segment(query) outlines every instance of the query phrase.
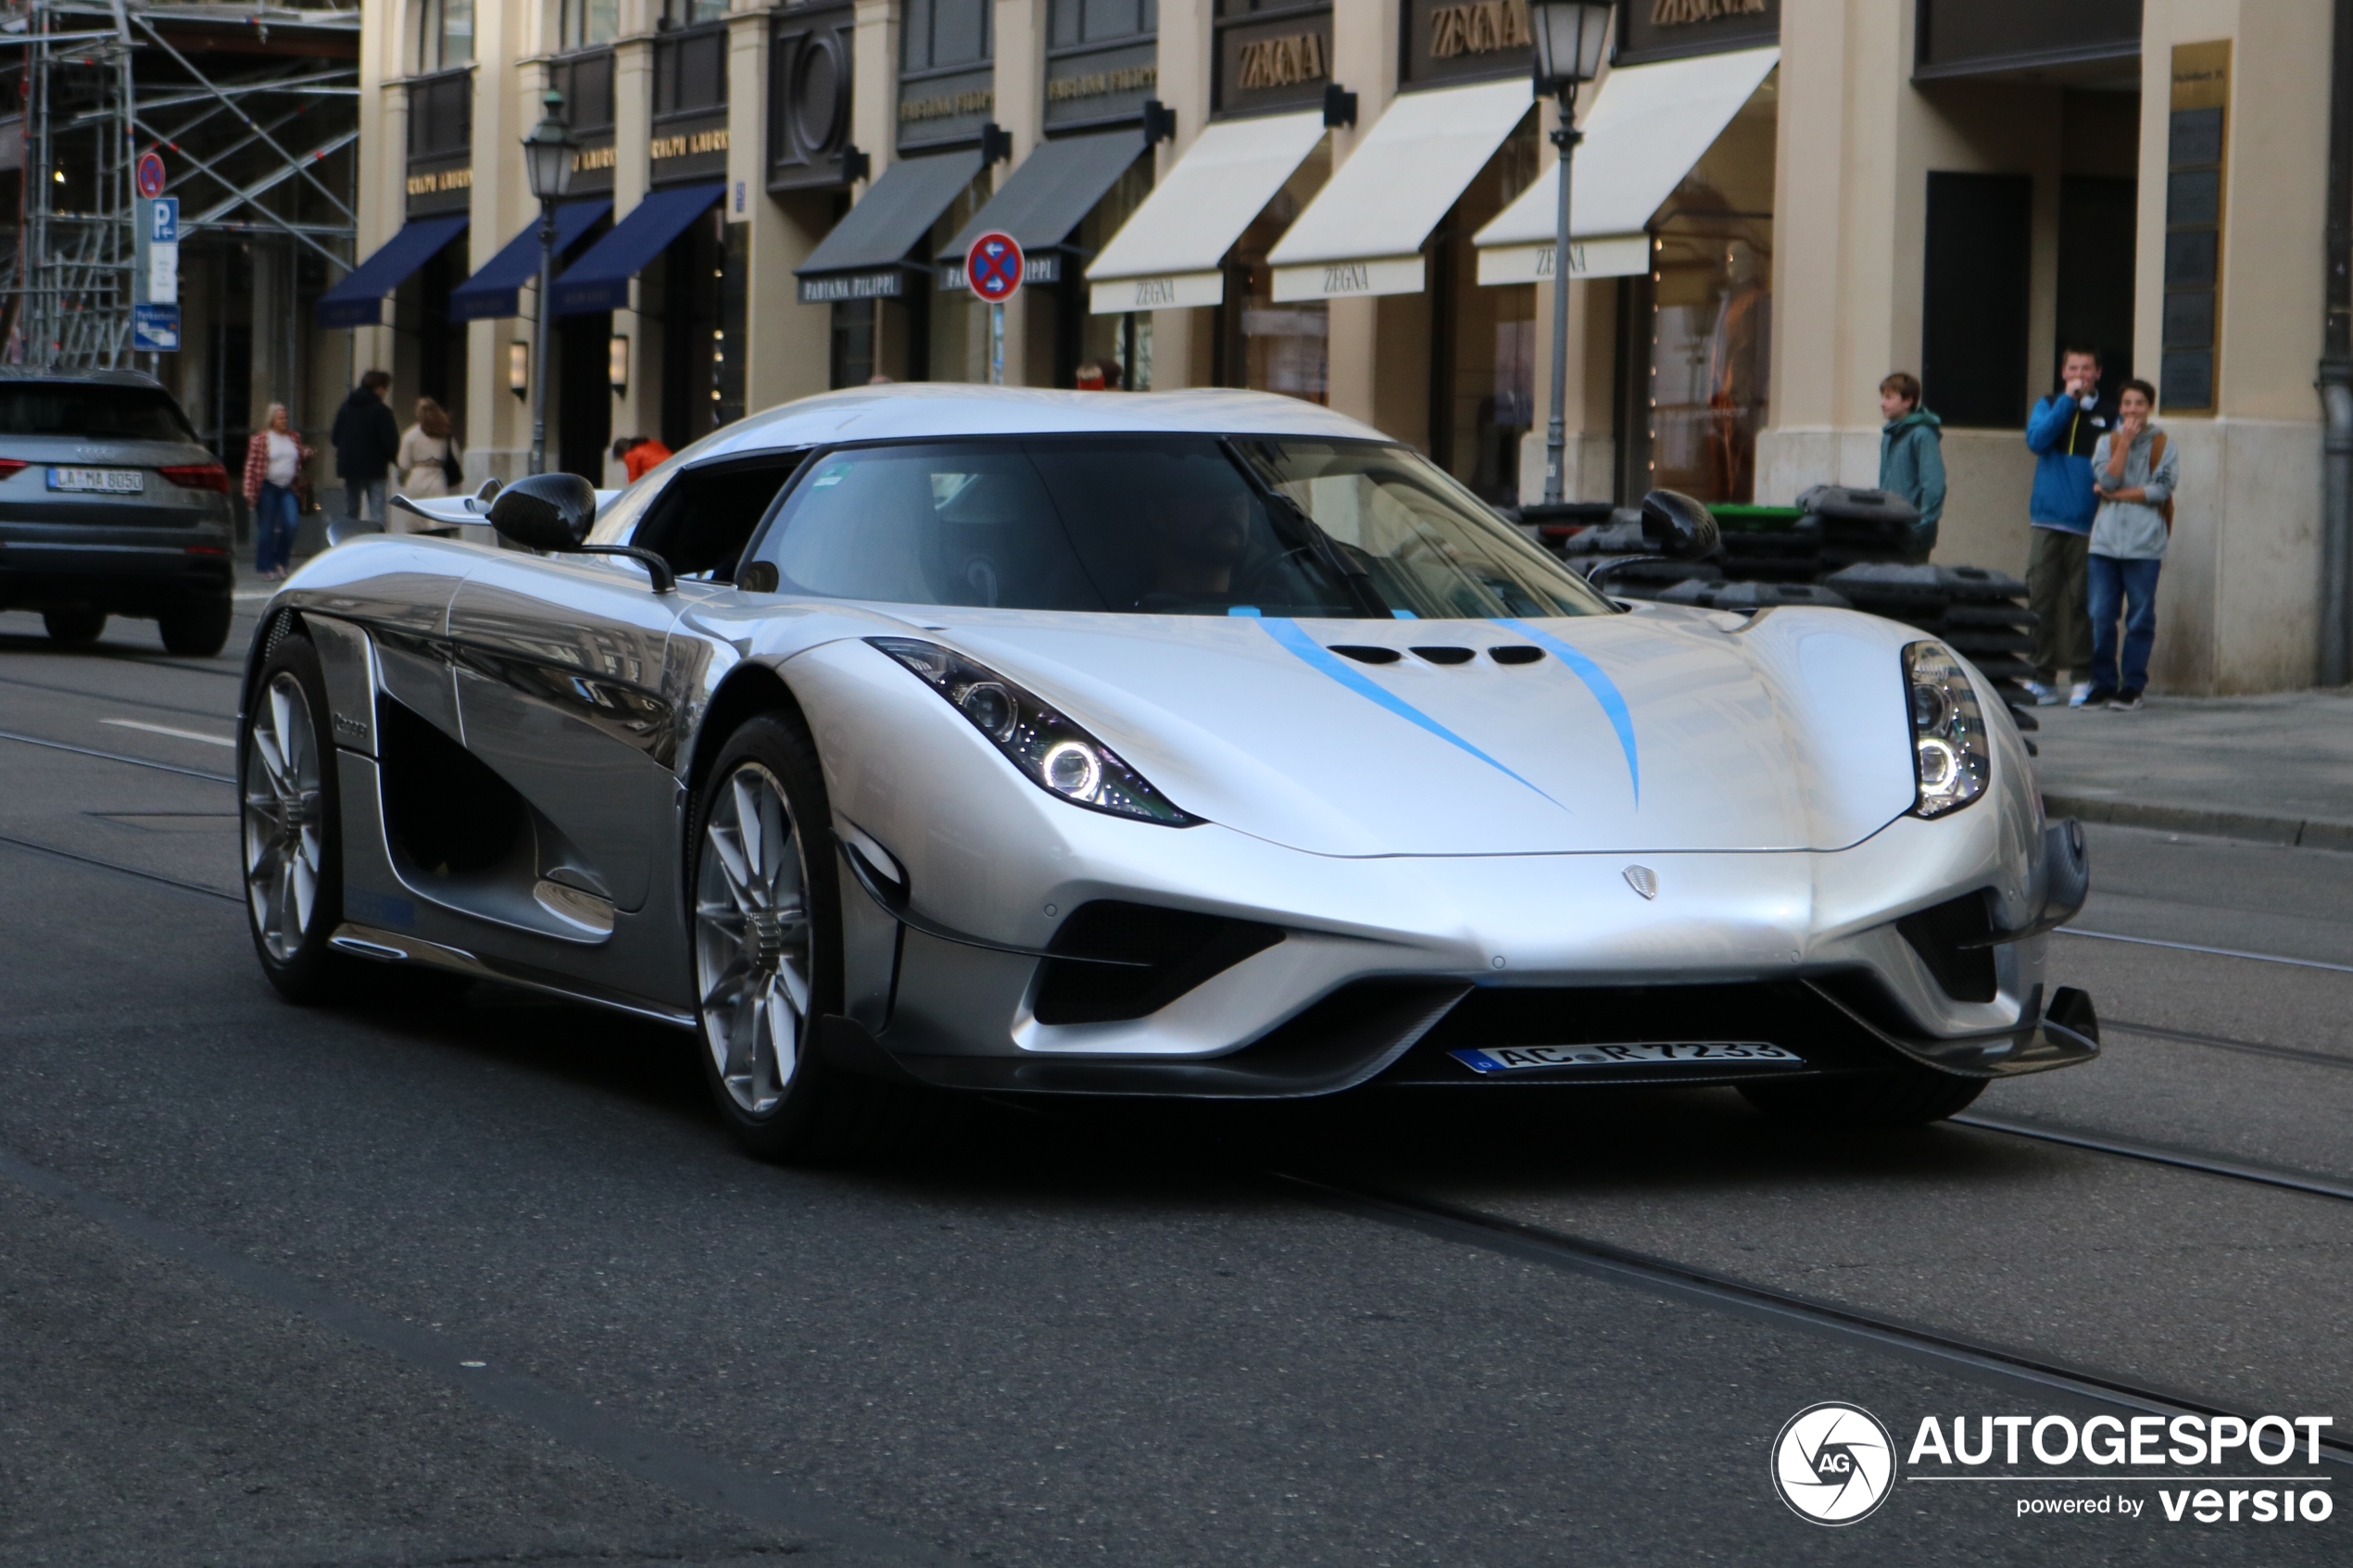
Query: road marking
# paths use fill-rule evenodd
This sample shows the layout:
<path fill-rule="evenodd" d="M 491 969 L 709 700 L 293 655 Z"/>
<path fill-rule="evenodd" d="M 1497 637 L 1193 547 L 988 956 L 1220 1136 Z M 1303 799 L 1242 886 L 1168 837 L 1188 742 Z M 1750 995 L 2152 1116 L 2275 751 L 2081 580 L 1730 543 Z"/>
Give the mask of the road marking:
<path fill-rule="evenodd" d="M 2349 965 L 2129 935 L 2061 926 L 2057 929 L 2058 935 L 2114 941 L 2294 966 L 2353 973 L 2353 965 Z"/>
<path fill-rule="evenodd" d="M 236 743 L 233 737 L 225 737 L 207 733 L 123 718 L 106 718 L 98 721 L 101 724 L 154 734 L 230 748 L 233 748 Z"/>

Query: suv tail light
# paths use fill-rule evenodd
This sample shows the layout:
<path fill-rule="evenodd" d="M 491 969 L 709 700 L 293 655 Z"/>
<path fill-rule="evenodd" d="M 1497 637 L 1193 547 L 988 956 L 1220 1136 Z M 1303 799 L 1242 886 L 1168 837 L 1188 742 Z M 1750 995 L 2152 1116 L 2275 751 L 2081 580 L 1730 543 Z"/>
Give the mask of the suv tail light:
<path fill-rule="evenodd" d="M 165 466 L 157 470 L 167 480 L 182 487 L 228 493 L 229 483 L 226 470 L 220 462 L 202 464 Z"/>
<path fill-rule="evenodd" d="M 26 460 L 0 458 L 0 481 L 11 478 L 30 466 Z"/>

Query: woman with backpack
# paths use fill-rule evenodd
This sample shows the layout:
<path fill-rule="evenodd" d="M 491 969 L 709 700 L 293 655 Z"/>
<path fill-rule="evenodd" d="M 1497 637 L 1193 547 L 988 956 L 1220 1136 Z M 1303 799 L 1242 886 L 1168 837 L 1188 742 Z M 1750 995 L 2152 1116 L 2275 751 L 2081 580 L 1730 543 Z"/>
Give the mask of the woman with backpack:
<path fill-rule="evenodd" d="M 462 483 L 462 467 L 447 414 L 434 398 L 421 396 L 416 407 L 416 420 L 403 435 L 397 452 L 398 493 L 418 499 L 445 497 L 458 493 Z"/>
<path fill-rule="evenodd" d="M 2141 707 L 2155 628 L 2155 592 L 2171 526 L 2179 462 L 2164 431 L 2150 422 L 2156 394 L 2152 384 L 2137 379 L 2126 383 L 2120 395 L 2117 428 L 2098 439 L 2091 461 L 2098 505 L 2089 542 L 2088 593 L 2093 638 L 2092 689 L 2083 706 L 2128 712 Z M 2118 633 L 2120 617 L 2123 626 L 2120 664 Z"/>

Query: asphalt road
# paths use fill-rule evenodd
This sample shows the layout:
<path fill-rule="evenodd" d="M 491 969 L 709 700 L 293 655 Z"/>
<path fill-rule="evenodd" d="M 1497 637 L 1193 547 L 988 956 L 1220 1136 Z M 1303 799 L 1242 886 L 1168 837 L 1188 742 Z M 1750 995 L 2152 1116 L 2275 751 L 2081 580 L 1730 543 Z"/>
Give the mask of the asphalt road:
<path fill-rule="evenodd" d="M 1426 1096 L 1269 1111 L 1076 1113 L 974 1105 L 919 1153 L 823 1173 L 757 1166 L 727 1148 L 681 1035 L 484 987 L 441 1006 L 293 1010 L 260 980 L 237 900 L 231 756 L 235 661 L 171 659 L 136 621 L 82 654 L 52 650 L 31 617 L 0 615 L 0 1563 L 48 1564 L 979 1562 L 1049 1565 L 2187 1562 L 2344 1562 L 2353 1522 L 2168 1523 L 2150 1482 L 2027 1463 L 2032 1481 L 1903 1482 L 1870 1519 L 1837 1531 L 1801 1522 L 1768 1484 L 1768 1450 L 1793 1412 L 1835 1399 L 1874 1411 L 1906 1450 L 1923 1416 L 2141 1414 L 2150 1398 L 2246 1414 L 2329 1415 L 2353 1439 L 2353 1199 L 1967 1125 L 1855 1138 L 1781 1130 L 1725 1092 Z M 2055 948 L 2061 979 L 2091 989 L 2109 1031 L 2096 1064 L 1994 1087 L 1975 1115 L 2353 1189 L 2353 858 L 2095 828 L 2094 902 Z M 2021 1500 L 2121 1497 L 2142 1514 L 2020 1515 Z M 2343 1499 L 2353 1469 L 2324 1454 L 2305 1488 Z"/>

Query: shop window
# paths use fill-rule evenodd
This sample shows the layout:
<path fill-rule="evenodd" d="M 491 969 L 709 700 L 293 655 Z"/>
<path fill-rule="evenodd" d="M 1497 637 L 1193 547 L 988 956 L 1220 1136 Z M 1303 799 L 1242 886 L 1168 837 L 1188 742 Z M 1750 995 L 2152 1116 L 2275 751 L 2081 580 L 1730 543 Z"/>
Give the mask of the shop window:
<path fill-rule="evenodd" d="M 841 157 L 849 141 L 853 81 L 855 7 L 849 5 L 800 5 L 775 13 L 771 33 L 767 185 L 771 191 L 837 188 L 843 184 Z"/>
<path fill-rule="evenodd" d="M 1664 204 L 1652 221 L 1650 272 L 1625 280 L 1619 295 L 1619 499 L 1630 499 L 1654 487 L 1674 488 L 1712 503 L 1754 500 L 1755 439 L 1768 414 L 1771 246 L 1777 74 L 1769 76 Z"/>
<path fill-rule="evenodd" d="M 965 67 L 990 60 L 991 0 L 906 0 L 902 31 L 902 69 L 907 73 Z"/>
<path fill-rule="evenodd" d="M 1140 115 L 1143 102 L 1157 95 L 1157 0 L 1050 0 L 1043 124 L 1050 133 L 1082 127 L 1134 122 Z"/>
<path fill-rule="evenodd" d="M 578 56 L 555 60 L 549 66 L 549 82 L 563 96 L 562 113 L 567 126 L 579 137 L 611 132 L 614 126 L 613 56 L 610 50 L 601 49 Z"/>
<path fill-rule="evenodd" d="M 618 37 L 620 31 L 620 0 L 562 0 L 560 26 L 560 47 L 568 50 L 610 44 Z"/>
<path fill-rule="evenodd" d="M 661 300 L 661 436 L 674 451 L 744 415 L 743 345 L 746 333 L 746 224 L 728 224 L 722 207 L 716 205 L 680 234 L 657 261 L 660 278 L 640 287 Z"/>
<path fill-rule="evenodd" d="M 938 382 L 979 383 L 988 382 L 990 370 L 989 311 L 966 289 L 945 290 L 927 286 L 917 286 L 925 299 L 919 309 L 924 320 L 914 321 L 915 311 L 909 311 L 909 330 L 922 330 L 926 344 L 920 370 L 911 364 L 907 378 Z M 935 257 L 949 245 L 992 194 L 989 174 L 985 168 L 948 207 L 935 224 L 919 254 Z"/>
<path fill-rule="evenodd" d="M 2112 396 L 2133 371 L 2137 182 L 2130 179 L 2069 175 L 2061 181 L 2055 356 L 2070 345 L 2092 345 L 2100 351 L 2104 390 Z M 2057 386 L 2055 358 L 2051 385 Z"/>
<path fill-rule="evenodd" d="M 416 72 L 422 75 L 467 65 L 473 59 L 474 24 L 474 0 L 422 0 L 418 10 Z"/>
<path fill-rule="evenodd" d="M 2032 254 L 2032 180 L 2028 176 L 1931 172 L 1928 177 L 1920 373 L 1924 404 L 1949 426 L 1999 428 L 2024 425 L 2029 370 L 2029 296 Z"/>
<path fill-rule="evenodd" d="M 653 113 L 657 119 L 706 112 L 725 107 L 727 101 L 726 69 L 727 32 L 723 26 L 656 41 L 654 60 Z"/>
<path fill-rule="evenodd" d="M 1100 383 L 1106 390 L 1148 390 L 1151 321 L 1151 312 L 1089 314 L 1088 290 L 1080 275 L 1084 264 L 1076 257 L 1065 257 L 1063 282 L 1054 292 L 1060 314 L 1055 385 L 1092 387 Z M 1147 156 L 1137 160 L 1082 221 L 1074 237 L 1080 257 L 1094 257 L 1142 204 L 1152 187 L 1153 161 Z"/>
<path fill-rule="evenodd" d="M 1471 236 L 1533 183 L 1539 169 L 1535 116 L 1531 113 L 1490 159 L 1430 237 L 1428 277 L 1432 302 L 1428 455 L 1483 498 L 1498 506 L 1516 506 L 1520 441 L 1532 421 L 1536 284 L 1479 286 Z"/>
<path fill-rule="evenodd" d="M 1328 309 L 1325 300 L 1277 303 L 1272 296 L 1272 272 L 1266 254 L 1330 176 L 1330 147 L 1327 136 L 1295 171 L 1258 217 L 1248 226 L 1228 255 L 1224 303 L 1216 308 L 1216 358 L 1213 368 L 1217 384 L 1283 393 L 1320 404 L 1328 402 Z"/>
<path fill-rule="evenodd" d="M 729 0 L 661 0 L 659 27 L 664 30 L 689 27 L 724 20 L 730 9 Z"/>

